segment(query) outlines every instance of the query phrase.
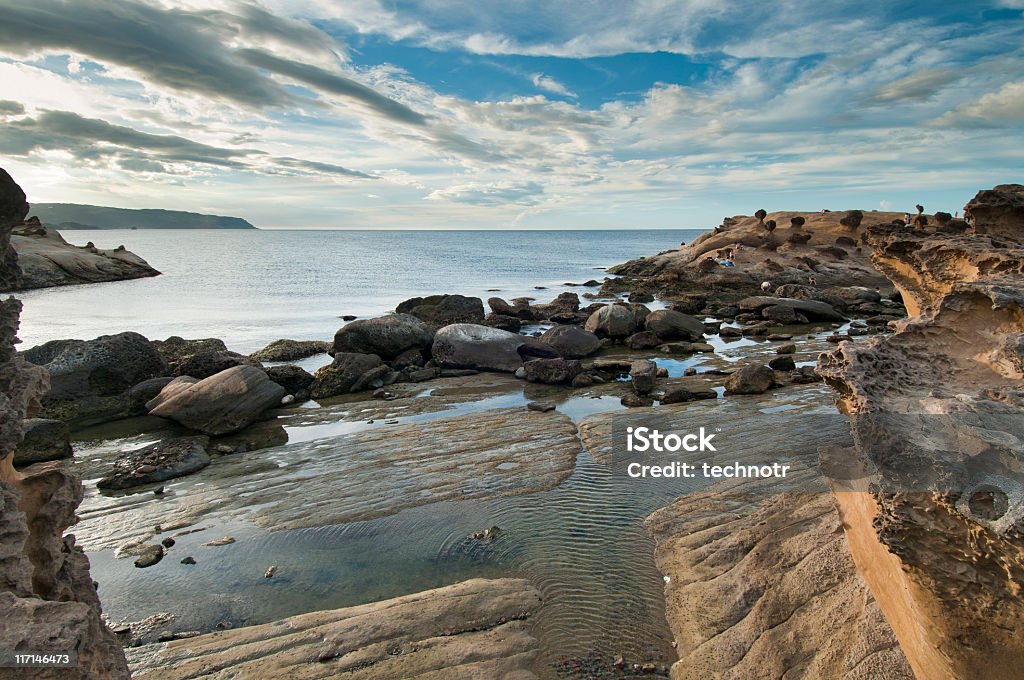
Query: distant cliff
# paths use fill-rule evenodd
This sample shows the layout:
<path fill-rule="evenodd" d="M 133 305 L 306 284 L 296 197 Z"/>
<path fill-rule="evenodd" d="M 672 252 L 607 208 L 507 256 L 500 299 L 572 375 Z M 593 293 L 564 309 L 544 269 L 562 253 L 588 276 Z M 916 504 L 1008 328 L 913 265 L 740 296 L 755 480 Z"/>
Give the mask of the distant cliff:
<path fill-rule="evenodd" d="M 242 218 L 225 216 L 209 215 L 191 212 L 157 209 L 130 209 L 63 203 L 34 203 L 31 207 L 31 214 L 38 217 L 46 226 L 63 229 L 255 229 L 254 225 Z"/>

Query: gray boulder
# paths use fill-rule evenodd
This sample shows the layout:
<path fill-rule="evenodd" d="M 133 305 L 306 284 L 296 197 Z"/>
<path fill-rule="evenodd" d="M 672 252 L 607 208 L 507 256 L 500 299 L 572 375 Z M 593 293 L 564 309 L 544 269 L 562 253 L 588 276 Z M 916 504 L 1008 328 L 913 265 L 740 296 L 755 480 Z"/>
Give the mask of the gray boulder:
<path fill-rule="evenodd" d="M 179 362 L 173 372 L 174 376 L 187 376 L 200 380 L 211 376 L 233 367 L 240 366 L 251 366 L 262 369 L 262 365 L 259 361 L 241 354 L 227 350 L 216 350 L 218 351 L 202 352 L 196 353 Z"/>
<path fill-rule="evenodd" d="M 767 296 L 754 296 L 745 298 L 738 303 L 739 309 L 749 312 L 760 312 L 766 308 L 776 306 L 789 306 L 797 313 L 801 314 L 811 321 L 843 321 L 847 318 L 828 303 L 815 300 L 808 300 Z"/>
<path fill-rule="evenodd" d="M 433 341 L 433 331 L 422 319 L 414 315 L 403 313 L 397 313 L 375 318 L 354 321 L 339 329 L 335 335 L 333 349 L 335 353 L 347 353 L 374 354 L 386 361 L 391 361 L 409 350 L 427 350 Z"/>
<path fill-rule="evenodd" d="M 600 339 L 593 333 L 576 326 L 566 325 L 557 325 L 547 330 L 540 336 L 540 340 L 551 346 L 563 357 L 570 359 L 580 359 L 596 353 L 601 347 Z"/>
<path fill-rule="evenodd" d="M 263 370 L 250 366 L 236 366 L 199 381 L 189 377 L 179 377 L 167 385 L 154 399 L 147 403 L 150 415 L 171 419 L 193 430 L 212 436 L 226 434 L 240 430 L 262 417 L 267 410 L 277 405 L 285 393 L 284 388 L 270 380 Z"/>
<path fill-rule="evenodd" d="M 388 373 L 390 369 L 377 354 L 347 352 L 336 353 L 332 363 L 317 370 L 310 388 L 310 395 L 317 399 L 355 392 L 369 388 L 374 382 Z M 381 384 L 375 385 L 374 389 L 383 385 L 382 379 Z"/>
<path fill-rule="evenodd" d="M 553 358 L 551 359 L 533 359 L 525 362 L 522 367 L 527 381 L 535 383 L 552 384 L 560 384 L 572 382 L 574 378 L 581 373 L 581 363 L 577 360 L 569 360 L 561 358 Z"/>
<path fill-rule="evenodd" d="M 631 379 L 634 391 L 639 395 L 647 395 L 654 389 L 657 376 L 657 366 L 655 362 L 648 360 L 638 360 L 631 363 L 629 374 Z"/>
<path fill-rule="evenodd" d="M 305 397 L 309 395 L 309 390 L 314 380 L 313 375 L 299 366 L 289 364 L 267 367 L 266 372 L 271 381 L 276 383 L 285 389 L 286 393 L 300 397 Z"/>
<path fill-rule="evenodd" d="M 206 449 L 210 439 L 204 436 L 190 436 L 159 442 L 140 449 L 124 453 L 114 461 L 113 468 L 108 474 L 97 482 L 97 488 L 111 490 L 125 489 L 145 484 L 159 482 L 193 473 L 209 465 L 211 459 Z"/>
<path fill-rule="evenodd" d="M 586 322 L 585 329 L 601 338 L 624 339 L 632 334 L 636 329 L 637 323 L 633 310 L 623 305 L 613 304 L 604 306 L 593 312 Z"/>
<path fill-rule="evenodd" d="M 724 383 L 726 394 L 735 395 L 742 395 L 761 394 L 771 389 L 777 385 L 776 377 L 772 369 L 760 364 L 747 364 L 728 376 Z"/>
<path fill-rule="evenodd" d="M 177 336 L 171 336 L 164 341 L 154 340 L 150 342 L 167 362 L 169 370 L 168 375 L 173 374 L 177 375 L 176 370 L 181 363 L 196 354 L 227 351 L 227 347 L 223 341 L 215 338 L 197 339 L 188 340 Z"/>
<path fill-rule="evenodd" d="M 531 358 L 555 358 L 558 354 L 550 346 L 536 339 L 497 329 L 475 324 L 460 324 L 443 327 L 436 333 L 431 351 L 434 361 L 443 368 L 458 368 L 491 371 L 514 372 L 523 365 L 524 361 Z"/>
<path fill-rule="evenodd" d="M 410 314 L 431 325 L 435 328 L 458 323 L 479 323 L 483 321 L 485 315 L 481 298 L 443 294 L 409 299 L 399 304 L 395 311 L 401 314 Z"/>
<path fill-rule="evenodd" d="M 650 331 L 663 341 L 671 341 L 680 340 L 694 342 L 702 339 L 704 331 L 704 322 L 692 316 L 668 309 L 654 311 L 648 314 L 644 322 L 646 330 Z"/>
<path fill-rule="evenodd" d="M 13 462 L 15 466 L 23 466 L 35 463 L 57 460 L 71 457 L 73 453 L 70 441 L 70 431 L 67 423 L 59 420 L 47 419 L 27 419 L 22 422 L 23 440 L 14 453 Z"/>
<path fill-rule="evenodd" d="M 301 341 L 286 339 L 279 339 L 272 342 L 262 349 L 248 356 L 253 359 L 260 362 L 284 362 L 295 361 L 309 357 L 330 352 L 332 348 L 331 342 L 312 340 Z"/>

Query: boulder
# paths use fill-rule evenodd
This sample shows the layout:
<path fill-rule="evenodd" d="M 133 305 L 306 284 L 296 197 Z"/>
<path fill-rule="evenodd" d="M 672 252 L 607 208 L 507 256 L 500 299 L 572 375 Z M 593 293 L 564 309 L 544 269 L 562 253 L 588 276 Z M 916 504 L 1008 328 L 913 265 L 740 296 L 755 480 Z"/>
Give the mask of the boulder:
<path fill-rule="evenodd" d="M 169 369 L 168 374 L 178 375 L 177 369 L 180 364 L 195 354 L 223 351 L 227 351 L 227 347 L 222 340 L 214 338 L 188 340 L 177 336 L 172 336 L 163 341 L 155 340 L 150 342 L 166 361 Z"/>
<path fill-rule="evenodd" d="M 699 314 L 707 305 L 707 296 L 703 294 L 687 294 L 676 299 L 668 306 L 671 310 L 685 314 Z"/>
<path fill-rule="evenodd" d="M 639 395 L 646 395 L 653 391 L 656 381 L 658 369 L 655 362 L 648 360 L 638 360 L 631 363 L 629 374 L 631 379 L 634 391 Z"/>
<path fill-rule="evenodd" d="M 666 404 L 682 403 L 699 400 L 714 399 L 718 398 L 718 393 L 711 389 L 692 389 L 684 387 L 677 387 L 666 391 L 660 402 Z"/>
<path fill-rule="evenodd" d="M 263 368 L 259 361 L 238 353 L 227 350 L 201 352 L 194 354 L 179 362 L 173 373 L 177 376 L 189 376 L 200 380 L 211 376 L 233 367 L 240 366 L 250 366 L 261 369 Z"/>
<path fill-rule="evenodd" d="M 796 366 L 794 360 L 791 355 L 785 354 L 773 358 L 769 361 L 768 365 L 771 369 L 779 371 L 792 371 L 796 369 Z"/>
<path fill-rule="evenodd" d="M 47 419 L 27 419 L 22 422 L 23 439 L 14 452 L 14 465 L 19 467 L 35 463 L 57 460 L 71 457 L 73 452 L 70 442 L 70 431 L 67 423 L 59 420 Z"/>
<path fill-rule="evenodd" d="M 190 436 L 155 443 L 140 449 L 123 453 L 114 461 L 112 470 L 97 482 L 97 488 L 108 490 L 118 490 L 151 483 L 159 482 L 193 473 L 209 465 L 211 459 L 207 451 L 209 440 L 206 436 Z"/>
<path fill-rule="evenodd" d="M 759 364 L 747 364 L 728 376 L 724 383 L 728 395 L 740 395 L 761 394 L 776 386 L 777 382 L 773 371 L 766 366 Z"/>
<path fill-rule="evenodd" d="M 382 378 L 390 369 L 378 355 L 373 354 L 349 352 L 340 352 L 335 354 L 332 363 L 317 370 L 310 388 L 310 396 L 319 399 L 360 391 L 370 386 L 374 380 Z"/>
<path fill-rule="evenodd" d="M 625 343 L 630 349 L 637 350 L 645 350 L 657 347 L 663 343 L 662 339 L 650 331 L 643 331 L 638 333 L 635 333 L 627 338 Z"/>
<path fill-rule="evenodd" d="M 286 362 L 295 361 L 309 357 L 330 352 L 333 344 L 325 341 L 310 340 L 302 341 L 286 339 L 279 339 L 272 342 L 262 349 L 250 355 L 252 359 L 262 362 Z"/>
<path fill-rule="evenodd" d="M 510 332 L 517 333 L 522 329 L 522 322 L 517 316 L 503 315 L 489 313 L 481 324 L 489 327 L 496 328 Z"/>
<path fill-rule="evenodd" d="M 880 293 L 872 288 L 861 286 L 846 286 L 844 287 L 832 287 L 828 288 L 823 291 L 824 295 L 840 300 L 845 304 L 849 305 L 867 302 L 875 303 L 880 302 L 882 297 Z"/>
<path fill-rule="evenodd" d="M 613 304 L 604 306 L 592 313 L 586 322 L 585 329 L 599 337 L 622 340 L 629 336 L 635 331 L 637 324 L 633 310 L 623 305 Z"/>
<path fill-rule="evenodd" d="M 564 325 L 558 325 L 546 330 L 539 339 L 549 345 L 563 357 L 570 359 L 580 359 L 596 353 L 601 347 L 600 339 L 593 333 L 576 326 Z"/>
<path fill-rule="evenodd" d="M 646 318 L 644 323 L 646 330 L 652 332 L 663 341 L 698 341 L 703 338 L 704 322 L 694 317 L 677 311 L 665 309 L 651 312 Z"/>
<path fill-rule="evenodd" d="M 433 341 L 433 332 L 426 322 L 415 315 L 403 313 L 397 313 L 375 318 L 354 321 L 339 329 L 335 335 L 333 349 L 335 353 L 373 354 L 386 361 L 393 360 L 408 350 L 427 350 Z"/>
<path fill-rule="evenodd" d="M 580 310 L 580 301 L 578 295 L 572 292 L 562 292 L 550 303 L 541 305 L 537 305 L 532 308 L 533 316 L 538 319 L 550 319 L 556 316 L 561 316 L 572 317 Z"/>
<path fill-rule="evenodd" d="M 570 382 L 581 373 L 581 361 L 559 358 L 550 359 L 534 359 L 527 361 L 523 364 L 526 380 L 533 383 L 552 384 L 561 384 Z"/>
<path fill-rule="evenodd" d="M 128 391 L 127 400 L 127 409 L 126 414 L 130 416 L 146 415 L 147 411 L 146 404 L 158 395 L 165 386 L 175 379 L 173 376 L 161 376 L 163 377 L 152 378 L 141 382 L 134 386 Z"/>
<path fill-rule="evenodd" d="M 439 366 L 446 368 L 463 368 L 494 371 L 514 372 L 523 365 L 524 360 L 530 358 L 556 358 L 558 353 L 550 346 L 536 339 L 481 325 L 459 323 L 441 328 L 435 336 L 431 352 L 434 360 Z"/>
<path fill-rule="evenodd" d="M 811 321 L 845 321 L 846 317 L 840 313 L 831 305 L 822 301 L 766 296 L 752 296 L 743 299 L 737 304 L 742 311 L 756 312 L 760 313 L 764 308 L 775 306 L 788 306 L 793 308 L 796 313 L 802 314 Z"/>
<path fill-rule="evenodd" d="M 776 353 L 780 355 L 793 354 L 796 352 L 796 344 L 793 342 L 786 342 L 779 345 L 776 349 Z"/>
<path fill-rule="evenodd" d="M 798 315 L 794 307 L 790 305 L 772 305 L 763 309 L 761 313 L 764 318 L 775 323 L 786 325 L 794 324 L 798 322 Z"/>
<path fill-rule="evenodd" d="M 297 397 L 307 396 L 314 379 L 313 375 L 299 366 L 288 364 L 268 367 L 266 371 L 270 380 L 284 388 L 286 393 Z"/>
<path fill-rule="evenodd" d="M 481 298 L 442 294 L 409 299 L 399 304 L 395 311 L 401 314 L 409 314 L 418 318 L 436 328 L 459 323 L 481 323 L 485 315 Z"/>
<path fill-rule="evenodd" d="M 177 378 L 166 386 L 147 406 L 150 415 L 168 418 L 196 431 L 212 436 L 226 434 L 237 431 L 255 422 L 269 409 L 277 405 L 285 393 L 284 388 L 270 380 L 263 370 L 250 366 L 236 366 L 199 381 L 186 377 Z"/>
<path fill-rule="evenodd" d="M 628 302 L 641 303 L 654 302 L 654 295 L 648 291 L 637 290 L 629 293 L 628 298 Z"/>

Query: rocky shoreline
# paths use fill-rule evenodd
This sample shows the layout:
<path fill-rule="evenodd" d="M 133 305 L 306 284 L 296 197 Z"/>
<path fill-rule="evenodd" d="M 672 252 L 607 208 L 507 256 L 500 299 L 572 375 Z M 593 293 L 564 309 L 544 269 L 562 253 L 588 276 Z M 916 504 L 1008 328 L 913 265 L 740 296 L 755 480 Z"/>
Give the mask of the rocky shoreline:
<path fill-rule="evenodd" d="M 651 515 L 645 525 L 658 544 L 653 559 L 666 579 L 666 616 L 678 658 L 638 659 L 635 672 L 685 677 L 837 676 L 964 677 L 980 655 L 1008 670 L 1019 653 L 1009 635 L 1021 616 L 1015 595 L 1021 576 L 1020 527 L 965 516 L 947 488 L 873 491 L 820 474 L 817 448 L 849 449 L 886 475 L 907 472 L 871 448 L 874 421 L 854 418 L 853 440 L 843 420 L 816 421 L 830 407 L 820 375 L 838 392 L 841 412 L 943 415 L 952 430 L 995 446 L 1021 434 L 995 417 L 1020 415 L 1021 190 L 999 186 L 969 204 L 972 224 L 929 215 L 934 228 L 911 230 L 890 213 L 776 213 L 734 218 L 682 248 L 617 266 L 596 292 L 562 292 L 548 303 L 442 294 L 410 299 L 385 316 L 346 322 L 329 342 L 277 340 L 250 356 L 232 352 L 219 338 L 150 340 L 132 331 L 88 340 L 57 340 L 1 358 L 20 395 L 4 432 L 5 488 L 25 490 L 25 480 L 43 475 L 67 497 L 58 522 L 28 544 L 59 540 L 82 495 L 70 469 L 90 480 L 75 534 L 89 551 L 113 551 L 155 574 L 196 564 L 178 543 L 193 533 L 241 524 L 274 531 L 352 524 L 443 503 L 530 496 L 565 484 L 582 454 L 603 465 L 610 461 L 612 417 L 664 417 L 684 430 L 715 413 L 750 432 L 748 455 L 785 444 L 797 432 L 812 447 L 790 455 L 802 468 L 798 487 L 767 490 L 754 483 L 721 484 L 679 498 Z M 230 671 L 254 678 L 267 662 L 284 672 L 365 674 L 440 672 L 442 658 L 461 659 L 448 674 L 505 673 L 508 678 L 551 675 L 549 643 L 523 622 L 546 607 L 533 587 L 521 580 L 471 581 L 361 607 L 319 612 L 222 632 L 119 626 L 135 671 L 147 677 L 196 677 Z M 74 580 L 104 676 L 125 678 L 126 667 L 99 618 L 98 599 Z M 561 677 L 627 677 L 633 666 L 604 649 L 590 661 L 569 661 Z M 291 362 L 326 354 L 327 363 L 312 373 Z M 1012 472 L 1017 461 L 1005 446 L 989 455 Z M 12 347 L 17 303 L 3 303 Z M 979 422 L 1006 435 L 999 441 L 978 435 Z M 65 560 L 81 554 L 70 537 Z M 387 622 L 389 633 L 359 637 Z M 906 596 L 893 595 L 892 583 L 904 584 Z M 189 638 L 158 643 L 160 634 Z M 226 536 L 203 545 L 230 546 Z M 91 452 L 68 460 L 74 447 Z"/>

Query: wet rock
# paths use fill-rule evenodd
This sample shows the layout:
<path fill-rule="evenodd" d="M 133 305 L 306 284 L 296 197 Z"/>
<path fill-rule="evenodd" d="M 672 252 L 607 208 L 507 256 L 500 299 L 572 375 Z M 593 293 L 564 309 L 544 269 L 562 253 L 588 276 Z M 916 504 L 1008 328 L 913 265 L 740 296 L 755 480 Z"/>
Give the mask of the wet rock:
<path fill-rule="evenodd" d="M 600 338 L 607 338 L 620 340 L 624 339 L 633 333 L 638 325 L 632 310 L 624 305 L 611 304 L 603 307 L 592 313 L 586 322 L 585 329 Z"/>
<path fill-rule="evenodd" d="M 622 405 L 630 408 L 639 407 L 649 407 L 653 405 L 653 399 L 648 395 L 641 395 L 634 393 L 628 393 L 621 397 L 620 402 Z"/>
<path fill-rule="evenodd" d="M 794 324 L 798 322 L 798 315 L 795 309 L 789 305 L 773 305 L 763 309 L 761 313 L 764 318 L 776 323 L 786 325 Z"/>
<path fill-rule="evenodd" d="M 135 385 L 128 391 L 126 415 L 132 416 L 145 415 L 147 412 L 146 403 L 154 398 L 171 382 L 176 378 L 170 376 L 164 376 L 146 380 Z"/>
<path fill-rule="evenodd" d="M 592 386 L 595 381 L 589 374 L 581 373 L 573 378 L 570 384 L 574 388 L 580 388 Z"/>
<path fill-rule="evenodd" d="M 684 369 L 684 376 L 693 376 L 697 375 L 697 369 L 693 367 L 689 367 Z"/>
<path fill-rule="evenodd" d="M 484 326 L 472 324 L 454 324 L 440 329 L 437 333 L 431 350 L 433 358 L 440 366 L 448 368 L 466 368 L 492 371 L 513 372 L 522 366 L 525 358 L 553 358 L 558 355 L 551 347 L 535 339 Z"/>
<path fill-rule="evenodd" d="M 581 363 L 577 360 L 570 360 L 559 358 L 553 359 L 535 359 L 525 362 L 523 366 L 526 378 L 529 382 L 547 384 L 562 384 L 570 382 L 581 373 Z"/>
<path fill-rule="evenodd" d="M 22 425 L 23 439 L 14 453 L 13 464 L 19 467 L 35 463 L 62 459 L 71 457 L 73 453 L 70 441 L 70 431 L 67 423 L 58 420 L 44 419 L 25 419 Z"/>
<path fill-rule="evenodd" d="M 433 340 L 433 332 L 426 322 L 414 315 L 400 313 L 374 318 L 355 321 L 344 326 L 335 333 L 333 348 L 334 353 L 348 353 L 368 355 L 375 355 L 386 361 L 394 360 L 409 350 L 422 351 L 428 350 Z"/>
<path fill-rule="evenodd" d="M 354 392 L 366 389 L 391 369 L 377 355 L 351 352 L 338 352 L 330 364 L 317 370 L 310 388 L 310 394 L 313 398 L 318 399 Z"/>
<path fill-rule="evenodd" d="M 196 560 L 191 556 L 187 556 L 181 560 L 180 563 L 184 565 L 194 565 L 196 564 Z"/>
<path fill-rule="evenodd" d="M 161 545 L 165 548 L 170 548 L 174 546 L 177 542 L 171 537 L 166 537 L 161 540 Z"/>
<path fill-rule="evenodd" d="M 285 339 L 279 339 L 272 342 L 262 349 L 250 355 L 251 358 L 261 362 L 286 362 L 295 361 L 320 354 L 329 353 L 332 349 L 332 344 L 325 341 L 308 340 L 304 341 Z"/>
<path fill-rule="evenodd" d="M 629 302 L 642 303 L 654 302 L 654 295 L 647 291 L 633 291 L 629 293 L 628 298 Z"/>
<path fill-rule="evenodd" d="M 436 328 L 454 324 L 462 324 L 466 323 L 479 324 L 484 320 L 484 310 L 481 298 L 442 294 L 407 300 L 398 305 L 395 311 L 401 314 L 409 314 L 418 318 Z"/>
<path fill-rule="evenodd" d="M 205 547 L 219 547 L 228 545 L 232 544 L 236 542 L 236 538 L 229 536 L 225 536 L 218 539 L 215 539 L 206 543 L 202 544 Z"/>
<path fill-rule="evenodd" d="M 727 395 L 742 395 L 761 394 L 775 387 L 777 383 L 773 370 L 761 364 L 751 363 L 742 367 L 727 377 L 724 383 Z"/>
<path fill-rule="evenodd" d="M 644 331 L 639 333 L 635 333 L 626 339 L 625 343 L 630 349 L 637 350 L 642 350 L 654 348 L 662 344 L 662 339 L 650 331 Z"/>
<path fill-rule="evenodd" d="M 159 395 L 147 404 L 150 415 L 169 418 L 191 429 L 210 435 L 220 435 L 237 431 L 256 421 L 270 408 L 277 405 L 285 392 L 283 388 L 270 380 L 264 371 L 250 366 L 237 366 L 197 382 L 184 378 L 177 379 L 166 386 Z"/>
<path fill-rule="evenodd" d="M 780 355 L 770 360 L 768 365 L 771 369 L 779 371 L 790 371 L 795 370 L 796 366 L 792 356 L 788 355 Z"/>
<path fill-rule="evenodd" d="M 527 403 L 527 409 L 540 412 L 547 412 L 555 410 L 556 406 L 554 402 L 550 401 L 532 401 Z"/>
<path fill-rule="evenodd" d="M 698 341 L 703 338 L 704 326 L 702 321 L 686 314 L 670 310 L 656 310 L 647 316 L 644 323 L 646 330 L 652 332 L 663 341 Z"/>
<path fill-rule="evenodd" d="M 264 578 L 268 579 L 272 578 L 278 573 L 279 567 L 275 565 L 272 565 L 266 569 L 264 573 Z"/>
<path fill-rule="evenodd" d="M 576 326 L 564 325 L 557 325 L 545 331 L 539 339 L 554 348 L 562 357 L 569 359 L 581 359 L 597 352 L 601 348 L 600 340 L 596 334 Z"/>
<path fill-rule="evenodd" d="M 302 398 L 309 395 L 310 388 L 314 381 L 314 377 L 307 370 L 295 365 L 287 364 L 267 368 L 266 372 L 270 380 L 284 388 L 287 394 Z"/>
<path fill-rule="evenodd" d="M 796 344 L 793 342 L 786 342 L 779 345 L 776 349 L 776 353 L 780 355 L 793 354 L 796 352 Z"/>
<path fill-rule="evenodd" d="M 194 354 L 179 363 L 175 371 L 175 376 L 187 376 L 200 380 L 214 375 L 230 368 L 238 366 L 251 366 L 262 370 L 262 365 L 259 361 L 232 351 L 222 350 L 224 351 L 202 352 Z"/>
<path fill-rule="evenodd" d="M 646 395 L 653 391 L 656 381 L 658 368 L 655 362 L 648 360 L 638 360 L 631 363 L 629 374 L 634 391 L 639 395 Z"/>
<path fill-rule="evenodd" d="M 162 545 L 148 545 L 144 547 L 137 558 L 134 562 L 134 566 L 138 568 L 147 568 L 153 566 L 161 561 L 165 554 Z"/>
<path fill-rule="evenodd" d="M 814 366 L 804 366 L 790 372 L 790 380 L 795 384 L 809 384 L 823 381 L 821 377 L 816 374 Z"/>
<path fill-rule="evenodd" d="M 108 490 L 118 490 L 151 483 L 163 481 L 193 473 L 209 465 L 210 457 L 206 449 L 210 439 L 204 436 L 178 438 L 156 443 L 140 449 L 124 453 L 114 461 L 112 470 L 96 483 L 98 488 Z"/>
<path fill-rule="evenodd" d="M 510 332 L 517 333 L 522 329 L 522 322 L 517 316 L 500 315 L 492 313 L 486 316 L 482 324 L 486 326 L 496 328 Z"/>
<path fill-rule="evenodd" d="M 714 390 L 708 389 L 692 389 L 684 387 L 676 387 L 665 392 L 664 396 L 660 400 L 662 404 L 667 404 L 682 403 L 699 400 L 718 399 L 718 394 Z"/>
<path fill-rule="evenodd" d="M 729 326 L 723 326 L 718 333 L 721 338 L 737 338 L 742 337 L 742 331 L 738 328 L 733 327 Z"/>
<path fill-rule="evenodd" d="M 685 314 L 692 315 L 700 314 L 704 309 L 708 303 L 707 296 L 702 294 L 689 294 L 678 297 L 669 305 L 669 309 Z"/>

